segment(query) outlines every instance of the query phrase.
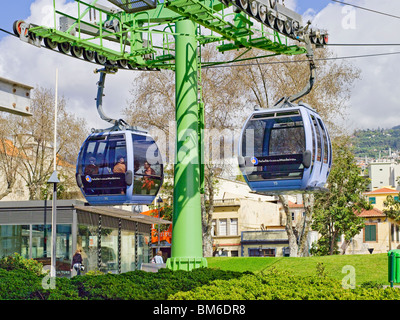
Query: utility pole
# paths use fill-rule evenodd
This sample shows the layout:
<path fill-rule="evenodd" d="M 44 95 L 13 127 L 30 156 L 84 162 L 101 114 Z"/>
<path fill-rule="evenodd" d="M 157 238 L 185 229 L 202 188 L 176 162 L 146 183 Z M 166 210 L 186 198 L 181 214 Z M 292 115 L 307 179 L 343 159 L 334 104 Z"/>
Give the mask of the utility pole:
<path fill-rule="evenodd" d="M 57 229 L 56 231 L 57 221 L 57 208 L 56 204 L 57 200 L 57 183 L 60 182 L 57 176 L 57 169 L 56 171 L 57 165 L 56 152 L 57 142 L 57 125 L 58 93 L 58 68 L 56 71 L 56 78 L 55 101 L 55 112 L 54 127 L 54 131 L 53 154 L 54 160 L 53 166 L 54 170 L 51 176 L 47 182 L 53 184 L 53 189 L 52 212 L 52 247 L 51 262 L 51 266 L 50 277 L 56 277 L 56 237 Z"/>

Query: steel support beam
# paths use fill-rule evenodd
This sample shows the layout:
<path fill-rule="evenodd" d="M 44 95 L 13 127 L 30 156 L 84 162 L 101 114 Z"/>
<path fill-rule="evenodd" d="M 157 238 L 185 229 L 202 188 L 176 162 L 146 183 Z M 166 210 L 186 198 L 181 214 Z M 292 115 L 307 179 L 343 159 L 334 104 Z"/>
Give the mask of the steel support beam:
<path fill-rule="evenodd" d="M 30 111 L 31 107 L 31 91 L 33 87 L 3 78 L 0 77 L 0 111 L 6 112 L 23 116 L 32 116 Z"/>
<path fill-rule="evenodd" d="M 176 110 L 177 134 L 176 161 L 174 175 L 174 202 L 171 258 L 167 259 L 167 267 L 173 270 L 184 270 L 189 271 L 195 268 L 207 267 L 207 260 L 203 258 L 202 249 L 201 197 L 200 192 L 200 167 L 198 129 L 199 112 L 198 107 L 198 84 L 197 47 L 196 32 L 197 24 L 190 20 L 183 20 L 176 23 L 176 68 L 175 72 L 176 92 Z"/>

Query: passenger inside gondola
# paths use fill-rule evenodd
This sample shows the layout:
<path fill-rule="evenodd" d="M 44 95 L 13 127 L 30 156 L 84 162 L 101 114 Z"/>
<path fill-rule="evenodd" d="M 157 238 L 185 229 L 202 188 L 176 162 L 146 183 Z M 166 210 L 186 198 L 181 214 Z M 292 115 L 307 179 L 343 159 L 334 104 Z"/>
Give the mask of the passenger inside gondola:
<path fill-rule="evenodd" d="M 93 157 L 89 157 L 89 164 L 85 166 L 84 174 L 87 175 L 91 176 L 92 175 L 97 175 L 99 173 L 99 169 L 97 165 L 96 164 L 96 158 L 92 156 Z"/>
<path fill-rule="evenodd" d="M 145 137 L 133 136 L 133 145 L 135 157 L 134 166 L 134 187 L 133 194 L 144 195 L 155 195 L 157 192 L 161 184 L 162 167 L 160 154 L 155 144 L 154 140 L 149 140 Z"/>
<path fill-rule="evenodd" d="M 151 203 L 153 198 L 157 193 L 160 188 L 162 183 L 163 169 L 162 161 L 160 153 L 154 140 L 150 136 L 139 134 L 133 134 L 129 131 L 109 134 L 95 134 L 90 136 L 82 147 L 78 160 L 77 169 L 77 182 L 86 198 L 91 204 L 98 203 L 102 205 L 112 203 L 142 203 L 146 204 Z"/>
<path fill-rule="evenodd" d="M 117 157 L 118 161 L 114 167 L 113 169 L 113 173 L 125 173 L 126 171 L 126 167 L 125 160 L 123 156 L 119 156 Z"/>
<path fill-rule="evenodd" d="M 154 177 L 150 177 L 155 175 L 155 170 L 153 169 L 148 161 L 145 161 L 144 166 L 144 176 L 142 179 L 143 184 L 142 185 L 142 189 L 144 189 L 148 195 L 151 191 L 151 189 L 155 187 L 155 184 Z"/>
<path fill-rule="evenodd" d="M 151 167 L 150 163 L 147 161 L 145 161 L 144 166 L 144 170 L 145 168 L 144 173 L 146 175 L 155 175 L 155 170 L 152 168 Z"/>
<path fill-rule="evenodd" d="M 98 155 L 99 170 L 99 174 L 112 174 L 112 171 L 110 167 L 109 167 L 104 154 L 99 154 L 101 155 Z"/>

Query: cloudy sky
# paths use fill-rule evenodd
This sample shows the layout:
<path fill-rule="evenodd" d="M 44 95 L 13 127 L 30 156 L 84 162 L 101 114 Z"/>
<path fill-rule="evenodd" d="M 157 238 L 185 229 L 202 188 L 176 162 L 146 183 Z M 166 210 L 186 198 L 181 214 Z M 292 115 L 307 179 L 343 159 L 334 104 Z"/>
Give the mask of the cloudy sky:
<path fill-rule="evenodd" d="M 65 97 L 72 112 L 86 118 L 90 127 L 107 127 L 106 123 L 98 118 L 95 106 L 96 86 L 99 76 L 93 73 L 96 65 L 68 57 L 50 51 L 25 44 L 16 38 L 0 32 L 0 76 L 36 87 L 55 88 L 55 69 L 59 69 L 59 94 Z M 351 63 L 361 69 L 361 80 L 355 84 L 349 106 L 346 125 L 349 130 L 381 127 L 388 128 L 400 124 L 400 82 L 399 78 L 400 46 L 331 46 L 337 57 L 344 57 L 392 53 L 394 54 L 350 59 Z M 343 2 L 396 16 L 394 17 L 344 5 L 332 0 L 285 0 L 285 4 L 293 8 L 306 19 L 312 21 L 312 25 L 329 30 L 331 44 L 400 44 L 400 39 L 396 31 L 400 29 L 400 2 L 393 0 L 347 0 Z M 20 19 L 37 24 L 52 25 L 52 0 L 13 0 L 4 5 L 0 13 L 0 28 L 12 31 L 13 22 Z M 104 109 L 110 117 L 121 118 L 121 110 L 127 106 L 127 100 L 131 98 L 129 91 L 135 81 L 140 81 L 140 72 L 126 71 L 119 71 L 116 76 L 108 76 L 105 91 Z M 58 10 L 68 12 L 77 5 L 74 1 L 56 0 Z M 101 3 L 110 4 L 106 0 Z"/>

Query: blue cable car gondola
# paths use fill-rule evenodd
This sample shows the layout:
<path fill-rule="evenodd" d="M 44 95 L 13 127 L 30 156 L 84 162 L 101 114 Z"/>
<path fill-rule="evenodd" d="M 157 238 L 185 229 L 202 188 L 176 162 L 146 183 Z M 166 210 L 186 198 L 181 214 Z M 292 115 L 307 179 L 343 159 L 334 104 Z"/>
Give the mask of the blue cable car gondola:
<path fill-rule="evenodd" d="M 157 145 L 153 138 L 144 131 L 137 128 L 128 126 L 122 119 L 118 120 L 107 118 L 102 109 L 102 100 L 106 73 L 116 73 L 116 68 L 112 66 L 107 66 L 103 69 L 95 71 L 100 73 L 100 80 L 98 84 L 97 109 L 102 119 L 113 124 L 111 128 L 101 130 L 93 130 L 82 146 L 78 156 L 76 168 L 76 181 L 89 205 L 151 204 L 155 198 L 163 183 L 163 165 L 161 155 Z"/>
<path fill-rule="evenodd" d="M 282 108 L 261 110 L 253 112 L 244 125 L 239 146 L 239 165 L 245 179 L 252 191 L 267 194 L 275 194 L 307 192 L 325 190 L 324 186 L 328 177 L 332 161 L 331 143 L 327 129 L 317 112 L 303 103 L 297 105 L 285 102 L 290 105 Z"/>
<path fill-rule="evenodd" d="M 156 196 L 162 184 L 163 176 L 163 167 L 160 153 L 154 140 L 146 134 L 129 130 L 121 131 L 94 133 L 87 138 L 82 146 L 78 157 L 76 179 L 83 194 L 90 205 L 144 204 L 151 204 Z"/>

